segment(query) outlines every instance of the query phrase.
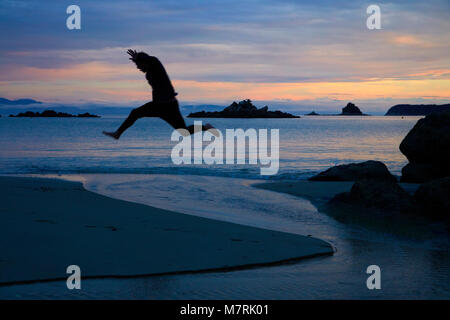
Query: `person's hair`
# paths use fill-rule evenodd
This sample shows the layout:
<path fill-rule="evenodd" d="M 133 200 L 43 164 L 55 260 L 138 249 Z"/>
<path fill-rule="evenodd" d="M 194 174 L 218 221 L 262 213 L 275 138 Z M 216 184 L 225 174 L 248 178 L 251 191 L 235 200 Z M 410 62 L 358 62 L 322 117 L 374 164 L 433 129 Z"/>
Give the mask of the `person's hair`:
<path fill-rule="evenodd" d="M 150 67 L 150 63 L 151 59 L 149 55 L 144 52 L 138 52 L 134 60 L 134 61 L 136 64 L 137 68 L 143 72 L 147 72 L 148 71 Z"/>

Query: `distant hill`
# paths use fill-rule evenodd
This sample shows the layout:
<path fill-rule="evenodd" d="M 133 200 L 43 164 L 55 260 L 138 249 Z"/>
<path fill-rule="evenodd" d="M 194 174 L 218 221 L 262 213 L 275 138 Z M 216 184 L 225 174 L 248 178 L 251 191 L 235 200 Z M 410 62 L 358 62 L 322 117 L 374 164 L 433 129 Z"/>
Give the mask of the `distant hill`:
<path fill-rule="evenodd" d="M 431 105 L 416 105 L 404 104 L 400 104 L 392 107 L 386 112 L 385 116 L 420 116 L 427 115 L 434 112 L 439 112 L 443 111 L 450 110 L 450 104 L 438 105 L 433 104 Z"/>
<path fill-rule="evenodd" d="M 27 107 L 19 106 L 0 106 L 0 114 L 6 115 L 13 114 L 23 113 L 28 111 L 35 112 L 42 112 L 49 109 L 53 110 L 57 112 L 62 112 L 76 114 L 88 112 L 97 114 L 101 115 L 116 116 L 126 116 L 134 108 L 130 107 L 108 107 L 86 106 L 81 107 L 63 106 L 56 106 L 43 104 L 41 105 L 31 106 Z"/>
<path fill-rule="evenodd" d="M 21 105 L 38 104 L 42 104 L 42 102 L 31 99 L 26 99 L 10 100 L 5 98 L 1 98 L 0 96 L 0 105 Z"/>
<path fill-rule="evenodd" d="M 57 112 L 53 110 L 46 110 L 42 112 L 42 113 L 29 111 L 15 115 L 9 115 L 9 117 L 27 117 L 31 118 L 38 117 L 65 118 L 69 117 L 88 118 L 99 118 L 100 116 L 88 113 L 84 113 L 76 115 L 74 115 L 67 113 L 61 112 Z"/>
<path fill-rule="evenodd" d="M 300 117 L 291 114 L 280 111 L 269 111 L 267 106 L 259 109 L 253 105 L 252 100 L 248 99 L 247 100 L 243 100 L 238 103 L 234 101 L 232 104 L 221 111 L 215 111 L 211 112 L 203 111 L 191 113 L 187 117 L 194 118 L 298 118 Z"/>

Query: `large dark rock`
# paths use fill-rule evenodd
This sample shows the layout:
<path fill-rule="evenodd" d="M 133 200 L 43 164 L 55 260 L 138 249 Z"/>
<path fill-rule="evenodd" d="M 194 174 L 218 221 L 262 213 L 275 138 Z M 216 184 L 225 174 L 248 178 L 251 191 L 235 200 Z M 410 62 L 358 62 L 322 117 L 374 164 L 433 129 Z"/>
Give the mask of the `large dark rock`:
<path fill-rule="evenodd" d="M 234 102 L 232 104 L 221 111 L 205 112 L 207 111 L 194 112 L 189 114 L 188 117 L 195 118 L 299 118 L 301 117 L 280 111 L 269 111 L 267 106 L 259 109 L 253 105 L 252 100 L 248 99 L 247 100 L 243 100 L 238 103 Z"/>
<path fill-rule="evenodd" d="M 342 115 L 363 115 L 363 114 L 359 108 L 355 105 L 353 103 L 349 102 L 342 110 L 341 116 Z"/>
<path fill-rule="evenodd" d="M 433 179 L 449 176 L 450 172 L 450 111 L 438 113 L 433 113 L 418 121 L 411 131 L 407 135 L 400 144 L 400 151 L 409 159 L 409 164 L 403 168 L 401 182 L 415 182 L 417 183 L 429 181 Z"/>
<path fill-rule="evenodd" d="M 423 215 L 431 217 L 441 217 L 449 219 L 450 217 L 450 177 L 446 177 L 428 182 L 421 185 L 414 195 L 414 199 L 421 208 Z"/>
<path fill-rule="evenodd" d="M 370 180 L 366 179 L 355 182 L 351 189 L 351 191 L 338 194 L 333 198 L 331 199 L 329 203 L 334 205 L 344 204 L 364 208 L 376 209 L 386 213 L 397 212 L 410 213 L 414 210 L 412 197 L 403 189 L 399 186 L 398 182 L 377 180 Z"/>
<path fill-rule="evenodd" d="M 360 163 L 355 163 L 335 166 L 328 169 L 308 179 L 314 181 L 354 181 L 362 179 L 367 179 L 384 180 L 389 181 L 396 182 L 397 180 L 389 171 L 383 162 L 370 160 Z"/>
<path fill-rule="evenodd" d="M 443 172 L 441 168 L 432 164 L 423 164 L 417 163 L 415 164 L 409 163 L 404 167 L 402 169 L 402 175 L 400 180 L 401 182 L 416 183 L 420 183 L 433 180 L 442 177 Z"/>

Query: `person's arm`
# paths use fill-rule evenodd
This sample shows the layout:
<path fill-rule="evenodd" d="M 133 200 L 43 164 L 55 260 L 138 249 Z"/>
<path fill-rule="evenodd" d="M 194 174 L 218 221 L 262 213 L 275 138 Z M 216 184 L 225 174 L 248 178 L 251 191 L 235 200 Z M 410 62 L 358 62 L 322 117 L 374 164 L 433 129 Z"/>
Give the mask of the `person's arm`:
<path fill-rule="evenodd" d="M 145 72 L 150 71 L 148 70 L 147 70 L 150 66 L 154 64 L 154 60 L 157 58 L 148 55 L 143 52 L 137 52 L 136 50 L 128 49 L 127 53 L 131 56 L 130 57 L 129 59 L 135 63 L 138 68 Z M 146 68 L 146 71 L 142 70 L 142 66 Z"/>
<path fill-rule="evenodd" d="M 137 51 L 136 50 L 128 49 L 127 53 L 131 56 L 130 57 L 129 59 L 135 63 L 136 63 L 137 53 Z"/>

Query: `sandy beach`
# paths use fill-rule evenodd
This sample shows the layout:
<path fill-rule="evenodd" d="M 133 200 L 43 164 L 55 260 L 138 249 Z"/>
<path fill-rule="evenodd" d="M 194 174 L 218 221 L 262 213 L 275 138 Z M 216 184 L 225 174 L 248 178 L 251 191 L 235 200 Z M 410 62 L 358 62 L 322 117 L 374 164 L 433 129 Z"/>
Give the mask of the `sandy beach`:
<path fill-rule="evenodd" d="M 1 208 L 2 223 L 0 227 L 1 243 L 14 245 L 4 245 L 0 257 L 0 284 L 7 284 L 62 279 L 66 279 L 66 267 L 73 264 L 80 266 L 83 278 L 109 277 L 123 277 L 227 269 L 268 264 L 321 255 L 329 255 L 333 253 L 332 247 L 324 241 L 310 237 L 262 229 L 203 218 L 110 198 L 85 190 L 81 183 L 52 179 L 21 177 L 0 177 L 0 186 L 3 197 Z"/>

